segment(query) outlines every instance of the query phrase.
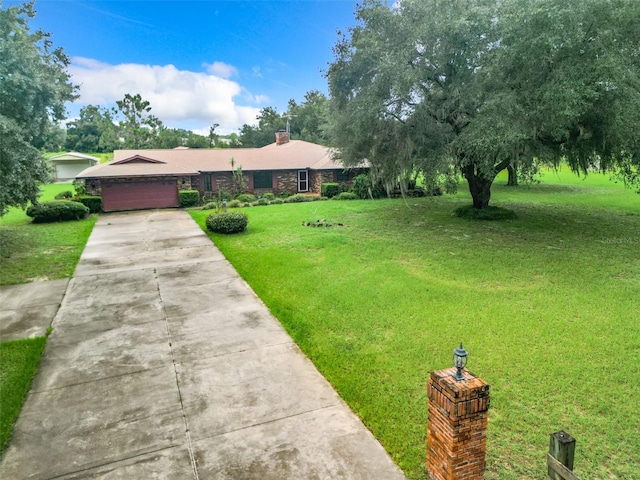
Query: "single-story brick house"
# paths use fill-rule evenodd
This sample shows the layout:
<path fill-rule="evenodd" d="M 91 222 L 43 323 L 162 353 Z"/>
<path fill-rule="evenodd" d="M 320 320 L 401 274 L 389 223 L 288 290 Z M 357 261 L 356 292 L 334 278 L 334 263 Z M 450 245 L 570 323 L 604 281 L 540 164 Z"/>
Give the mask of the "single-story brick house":
<path fill-rule="evenodd" d="M 70 152 L 53 156 L 48 159 L 52 167 L 52 174 L 54 181 L 62 181 L 74 179 L 76 176 L 89 167 L 99 164 L 99 159 L 92 156 L 76 152 Z"/>
<path fill-rule="evenodd" d="M 233 171 L 241 167 L 247 192 L 258 194 L 268 192 L 278 194 L 286 191 L 290 193 L 320 193 L 322 182 L 350 183 L 357 172 L 345 170 L 341 164 L 334 160 L 331 148 L 299 140 L 290 140 L 286 132 L 277 132 L 275 143 L 259 148 L 231 149 L 190 149 L 186 148 L 149 150 L 115 150 L 113 161 L 84 170 L 77 177 L 85 182 L 88 195 L 102 195 L 104 211 L 111 211 L 178 207 L 178 191 L 185 189 L 198 189 L 202 196 L 213 196 L 221 190 L 231 191 Z"/>

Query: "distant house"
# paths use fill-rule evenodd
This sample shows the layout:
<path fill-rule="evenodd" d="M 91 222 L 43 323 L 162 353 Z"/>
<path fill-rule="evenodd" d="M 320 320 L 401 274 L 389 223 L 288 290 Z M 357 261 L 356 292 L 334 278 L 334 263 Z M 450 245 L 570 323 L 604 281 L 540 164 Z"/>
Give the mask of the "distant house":
<path fill-rule="evenodd" d="M 334 160 L 330 148 L 299 140 L 289 141 L 288 133 L 278 132 L 275 143 L 259 148 L 233 149 L 183 149 L 141 150 L 118 150 L 114 152 L 114 161 L 89 168 L 78 174 L 77 178 L 85 181 L 88 195 L 102 195 L 104 211 L 111 211 L 174 207 L 178 206 L 178 191 L 184 189 L 198 189 L 203 196 L 213 196 L 221 190 L 228 191 L 232 190 L 234 170 L 241 168 L 246 186 L 245 191 L 256 194 L 268 192 L 279 194 L 283 192 L 296 193 L 320 193 L 322 182 L 350 183 L 357 172 L 345 170 L 343 166 Z"/>
<path fill-rule="evenodd" d="M 61 181 L 72 180 L 80 173 L 87 168 L 99 164 L 99 159 L 95 157 L 76 152 L 70 152 L 50 157 L 49 160 L 53 170 L 53 177 L 55 181 Z"/>

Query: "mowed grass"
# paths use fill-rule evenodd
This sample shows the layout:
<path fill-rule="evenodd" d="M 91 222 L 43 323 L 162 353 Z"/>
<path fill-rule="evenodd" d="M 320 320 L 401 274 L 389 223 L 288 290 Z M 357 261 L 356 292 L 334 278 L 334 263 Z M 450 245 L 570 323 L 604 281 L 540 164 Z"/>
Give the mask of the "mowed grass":
<path fill-rule="evenodd" d="M 73 272 L 98 216 L 92 215 L 85 220 L 55 223 L 33 224 L 22 208 L 12 208 L 6 215 L 0 218 L 0 285 L 23 283 L 38 280 L 47 280 L 70 277 Z M 43 193 L 40 198 L 41 202 L 52 200 L 59 193 L 67 190 L 74 191 L 71 184 L 51 184 L 42 187 Z"/>
<path fill-rule="evenodd" d="M 95 216 L 79 221 L 44 224 L 32 224 L 25 211 L 19 208 L 12 208 L 6 215 L 0 218 L 0 285 L 14 284 L 40 280 L 68 277 L 72 275 L 96 220 Z M 46 342 L 45 336 L 0 343 L 0 452 L 6 448 L 11 436 L 12 429 L 28 392 Z M 69 184 L 53 184 L 43 186 L 40 201 L 53 200 L 58 193 L 74 188 Z"/>
<path fill-rule="evenodd" d="M 250 224 L 245 234 L 210 236 L 290 334 L 411 479 L 425 479 L 427 406 L 426 389 L 429 372 L 451 366 L 452 350 L 462 341 L 470 354 L 468 368 L 491 384 L 486 479 L 547 479 L 545 458 L 551 433 L 563 429 L 577 438 L 575 472 L 583 478 L 631 479 L 640 477 L 640 431 L 637 418 L 640 394 L 640 196 L 596 175 L 582 180 L 565 171 L 546 173 L 543 184 L 516 188 L 506 187 L 500 178 L 494 188 L 492 204 L 517 211 L 519 219 L 505 222 L 471 222 L 451 216 L 452 210 L 471 201 L 463 183 L 457 196 L 400 200 L 321 202 L 246 208 Z M 300 224 L 320 219 L 345 224 L 341 227 L 309 228 Z M 208 212 L 192 211 L 201 227 Z"/>
<path fill-rule="evenodd" d="M 32 379 L 36 372 L 46 341 L 46 337 L 38 337 L 4 342 L 0 343 L 0 413 L 0 454 L 6 447 L 11 437 L 13 426 L 18 417 L 23 403 L 29 391 Z"/>

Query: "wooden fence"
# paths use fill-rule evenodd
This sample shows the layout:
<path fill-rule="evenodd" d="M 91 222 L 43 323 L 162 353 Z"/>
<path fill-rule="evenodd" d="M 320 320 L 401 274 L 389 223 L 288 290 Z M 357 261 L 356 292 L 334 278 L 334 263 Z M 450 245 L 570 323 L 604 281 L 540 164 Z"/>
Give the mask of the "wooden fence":
<path fill-rule="evenodd" d="M 562 430 L 551 434 L 549 450 L 547 457 L 548 475 L 551 480 L 580 480 L 580 478 L 573 473 L 575 448 L 576 440 L 570 435 Z"/>

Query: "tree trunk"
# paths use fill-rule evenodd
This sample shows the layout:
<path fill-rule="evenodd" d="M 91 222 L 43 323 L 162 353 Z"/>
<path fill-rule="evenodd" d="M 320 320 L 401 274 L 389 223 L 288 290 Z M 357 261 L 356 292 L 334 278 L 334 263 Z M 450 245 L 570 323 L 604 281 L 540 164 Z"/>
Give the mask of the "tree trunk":
<path fill-rule="evenodd" d="M 513 165 L 508 165 L 507 167 L 508 175 L 508 179 L 507 186 L 518 186 L 518 181 L 517 168 Z"/>
<path fill-rule="evenodd" d="M 463 174 L 468 183 L 470 192 L 473 200 L 473 208 L 480 209 L 486 208 L 489 204 L 491 193 L 491 186 L 495 177 L 491 178 L 487 178 L 480 173 L 476 171 L 473 164 L 463 167 Z"/>

